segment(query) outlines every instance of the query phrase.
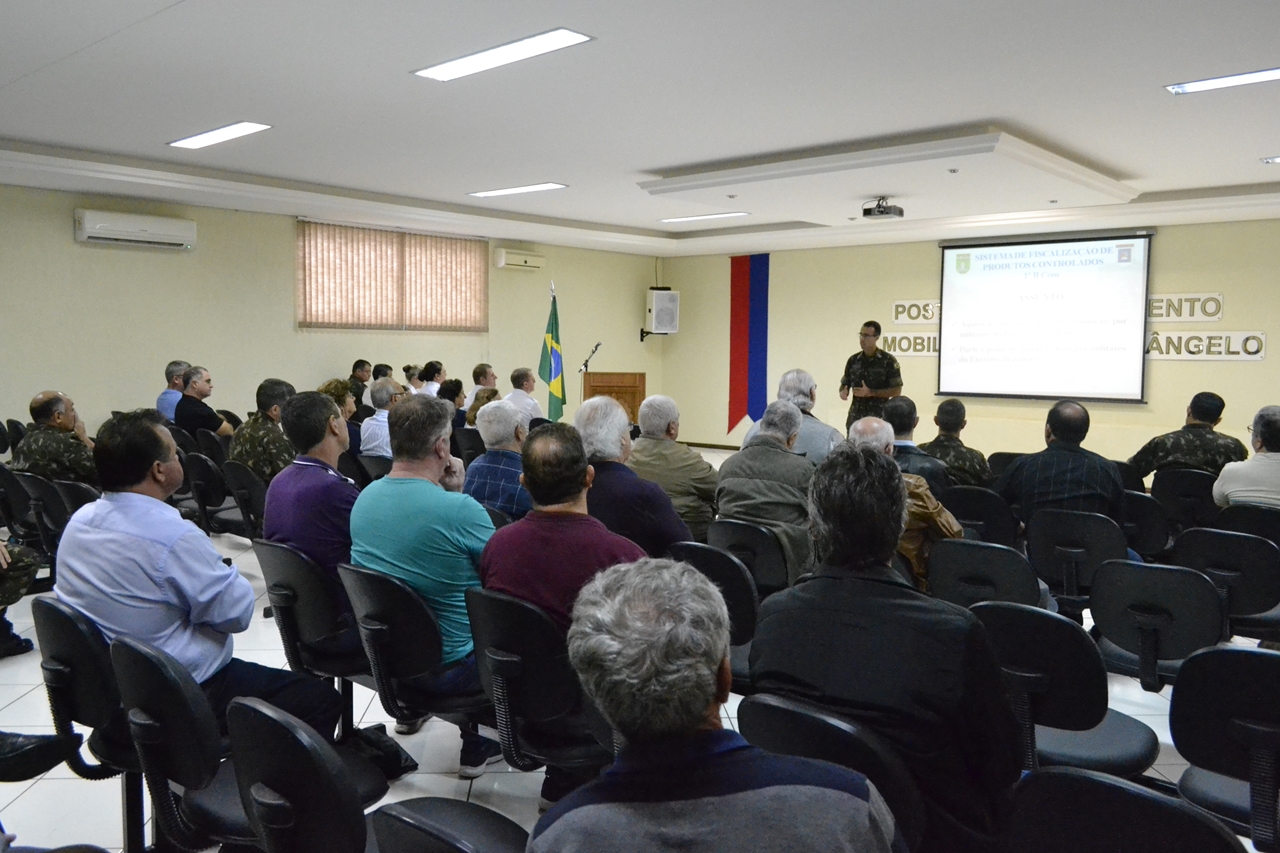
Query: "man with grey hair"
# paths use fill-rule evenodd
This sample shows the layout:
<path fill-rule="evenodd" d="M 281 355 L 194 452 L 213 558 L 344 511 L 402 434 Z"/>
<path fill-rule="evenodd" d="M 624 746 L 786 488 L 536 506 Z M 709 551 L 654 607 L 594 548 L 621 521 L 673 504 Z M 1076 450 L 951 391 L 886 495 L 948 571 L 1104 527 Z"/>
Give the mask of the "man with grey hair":
<path fill-rule="evenodd" d="M 1213 487 L 1213 498 L 1220 507 L 1241 503 L 1280 508 L 1280 405 L 1262 407 L 1256 414 L 1251 427 L 1253 456 L 1245 461 L 1228 463 L 1222 469 Z"/>
<path fill-rule="evenodd" d="M 504 513 L 516 521 L 522 518 L 533 508 L 531 497 L 520 481 L 522 472 L 521 453 L 522 444 L 528 432 L 528 417 L 513 404 L 504 400 L 495 400 L 476 414 L 476 426 L 486 447 L 486 453 L 473 461 L 467 470 L 463 491 L 486 507 Z"/>
<path fill-rule="evenodd" d="M 905 844 L 881 795 L 862 775 L 826 762 L 767 753 L 721 725 L 720 707 L 730 696 L 728 611 L 717 587 L 689 565 L 663 559 L 648 559 L 607 569 L 585 586 L 576 602 L 568 638 L 569 656 L 586 693 L 627 743 L 606 773 L 564 798 L 536 824 L 528 844 L 529 853 L 595 851 L 617 848 L 624 838 L 627 849 L 700 853 L 725 850 L 854 851 L 905 851 Z"/>
<path fill-rule="evenodd" d="M 403 385 L 388 376 L 377 380 L 369 387 L 369 396 L 375 410 L 374 414 L 363 421 L 360 426 L 361 432 L 360 445 L 361 455 L 392 458 L 392 451 L 388 423 L 390 412 L 406 395 Z"/>
<path fill-rule="evenodd" d="M 167 364 L 164 373 L 167 387 L 158 396 L 155 408 L 169 421 L 173 421 L 175 416 L 175 408 L 183 393 L 183 374 L 191 366 L 187 361 L 175 360 Z"/>
<path fill-rule="evenodd" d="M 789 584 L 809 570 L 811 551 L 808 527 L 807 498 L 814 465 L 793 452 L 803 420 L 800 410 L 790 402 L 779 400 L 770 404 L 759 422 L 760 430 L 740 451 L 727 459 L 720 466 L 716 498 L 721 518 L 758 524 L 769 529 L 777 536 L 786 561 Z"/>
<path fill-rule="evenodd" d="M 642 479 L 625 464 L 633 451 L 627 411 L 614 398 L 597 396 L 585 401 L 575 414 L 574 423 L 595 473 L 593 485 L 588 494 L 588 511 L 611 531 L 632 540 L 651 556 L 664 556 L 672 543 L 693 540 L 689 529 L 677 513 L 669 496 L 658 484 Z"/>
<path fill-rule="evenodd" d="M 697 451 L 677 442 L 680 427 L 679 412 L 674 399 L 654 394 L 643 401 L 639 410 L 640 436 L 634 441 L 631 455 L 625 464 L 643 479 L 658 484 L 669 496 L 676 511 L 688 527 L 695 541 L 706 542 L 707 526 L 714 518 L 717 472 Z"/>
<path fill-rule="evenodd" d="M 523 367 L 513 370 L 510 379 L 514 390 L 502 399 L 512 403 L 531 419 L 544 417 L 540 404 L 531 394 L 536 385 L 536 376 L 531 368 Z"/>
<path fill-rule="evenodd" d="M 817 384 L 810 372 L 800 369 L 793 369 L 783 374 L 778 385 L 777 399 L 790 402 L 802 412 L 802 423 L 793 451 L 816 465 L 844 438 L 839 431 L 825 424 L 811 413 L 816 401 Z M 760 426 L 758 422 L 747 431 L 742 447 L 759 433 Z"/>
<path fill-rule="evenodd" d="M 1019 731 L 1002 686 L 1000 669 L 980 621 L 969 610 L 920 593 L 889 564 L 903 533 L 908 501 L 903 476 L 885 446 L 841 444 L 816 468 L 808 500 L 818 566 L 810 578 L 764 600 L 751 649 L 751 678 L 756 689 L 814 701 L 870 727 L 893 744 L 920 787 L 928 815 L 920 853 L 989 853 L 997 848 L 994 837 L 1012 785 L 1020 778 Z M 858 435 L 871 436 L 866 423 Z"/>

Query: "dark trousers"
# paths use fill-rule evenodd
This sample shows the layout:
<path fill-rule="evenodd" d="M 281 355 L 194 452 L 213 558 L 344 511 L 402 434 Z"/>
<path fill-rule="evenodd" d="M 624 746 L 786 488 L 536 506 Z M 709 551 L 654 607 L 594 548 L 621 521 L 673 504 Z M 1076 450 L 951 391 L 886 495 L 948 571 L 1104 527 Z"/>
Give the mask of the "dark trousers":
<path fill-rule="evenodd" d="M 239 696 L 259 698 L 307 723 L 329 742 L 333 741 L 336 727 L 341 715 L 342 701 L 339 693 L 327 682 L 313 677 L 232 658 L 226 665 L 200 686 L 210 703 L 223 735 L 227 735 L 226 714 L 231 701 Z"/>
<path fill-rule="evenodd" d="M 445 666 L 434 672 L 422 674 L 406 680 L 412 687 L 425 693 L 441 695 L 450 695 L 480 692 L 481 684 L 474 651 L 460 660 Z M 483 748 L 487 739 L 466 727 L 460 730 L 464 750 Z"/>

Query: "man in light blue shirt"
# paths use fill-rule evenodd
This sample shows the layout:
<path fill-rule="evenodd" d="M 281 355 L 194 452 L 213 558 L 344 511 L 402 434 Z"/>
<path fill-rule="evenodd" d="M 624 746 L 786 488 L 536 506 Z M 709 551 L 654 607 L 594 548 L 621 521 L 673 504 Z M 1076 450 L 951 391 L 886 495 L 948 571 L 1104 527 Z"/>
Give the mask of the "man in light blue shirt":
<path fill-rule="evenodd" d="M 816 382 L 810 373 L 801 369 L 793 369 L 783 374 L 778 385 L 777 399 L 790 402 L 802 412 L 801 428 L 791 452 L 803 456 L 816 466 L 845 438 L 839 431 L 825 424 L 812 414 L 816 401 Z M 748 431 L 743 441 L 743 447 L 760 432 L 760 424 L 757 420 Z"/>
<path fill-rule="evenodd" d="M 192 366 L 187 362 L 180 360 L 173 360 L 166 366 L 165 375 L 167 385 L 165 390 L 161 392 L 157 399 L 156 408 L 168 421 L 173 421 L 177 404 L 183 395 L 183 373 Z"/>
<path fill-rule="evenodd" d="M 407 396 L 402 385 L 388 377 L 383 377 L 374 382 L 369 390 L 370 399 L 376 411 L 361 423 L 360 455 L 392 458 L 392 452 L 388 427 L 388 417 L 391 409 Z"/>
<path fill-rule="evenodd" d="M 453 405 L 438 398 L 419 393 L 401 401 L 390 411 L 389 430 L 393 464 L 389 474 L 364 488 L 351 511 L 352 562 L 403 580 L 421 595 L 438 620 L 442 642 L 441 664 L 435 672 L 414 679 L 414 687 L 426 693 L 454 694 L 478 692 L 480 687 L 465 600 L 466 589 L 480 586 L 478 571 L 481 553 L 495 529 L 484 507 L 461 491 L 464 475 L 462 462 L 449 454 Z M 484 773 L 486 764 L 501 758 L 499 745 L 482 737 L 469 727 L 463 729 L 459 776 L 472 779 Z"/>
<path fill-rule="evenodd" d="M 332 738 L 341 710 L 340 696 L 322 680 L 233 658 L 233 635 L 248 628 L 256 596 L 248 581 L 224 561 L 203 532 L 164 501 L 182 484 L 183 472 L 174 442 L 157 411 L 146 409 L 115 416 L 99 429 L 93 454 L 104 496 L 77 511 L 65 528 L 57 556 L 57 578 L 54 590 L 59 599 L 83 613 L 100 628 L 108 642 L 122 635 L 147 643 L 173 656 L 188 670 L 208 698 L 225 734 L 225 709 L 236 696 L 259 697 L 307 722 L 325 737 Z"/>

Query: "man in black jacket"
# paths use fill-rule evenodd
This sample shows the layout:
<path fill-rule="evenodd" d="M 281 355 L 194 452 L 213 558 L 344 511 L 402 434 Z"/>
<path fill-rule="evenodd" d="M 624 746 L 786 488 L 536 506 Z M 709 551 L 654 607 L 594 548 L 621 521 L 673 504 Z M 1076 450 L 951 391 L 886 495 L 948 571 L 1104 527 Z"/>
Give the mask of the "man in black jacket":
<path fill-rule="evenodd" d="M 935 498 L 940 498 L 942 494 L 951 484 L 946 464 L 918 448 L 913 439 L 915 429 L 919 422 L 916 405 L 909 397 L 900 396 L 890 400 L 885 404 L 883 418 L 893 427 L 895 435 L 894 448 L 894 458 L 903 472 L 918 475 L 924 478 Z"/>

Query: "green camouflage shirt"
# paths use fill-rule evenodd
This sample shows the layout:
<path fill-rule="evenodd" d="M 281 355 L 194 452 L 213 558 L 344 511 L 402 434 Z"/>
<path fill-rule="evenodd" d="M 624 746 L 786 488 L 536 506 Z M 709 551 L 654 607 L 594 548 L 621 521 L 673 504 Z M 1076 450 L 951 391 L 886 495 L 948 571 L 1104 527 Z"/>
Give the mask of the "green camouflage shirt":
<path fill-rule="evenodd" d="M 74 432 L 62 430 L 48 424 L 38 426 L 31 430 L 13 450 L 11 470 L 34 474 L 50 481 L 69 480 L 85 483 L 97 487 L 98 479 L 91 449 L 79 439 Z"/>
<path fill-rule="evenodd" d="M 1233 437 L 1216 432 L 1209 424 L 1186 424 L 1181 429 L 1155 437 L 1140 449 L 1128 462 L 1142 478 L 1155 471 L 1166 468 L 1189 468 L 1203 470 L 1217 475 L 1228 462 L 1245 461 L 1248 457 L 1247 450 L 1241 442 Z"/>
<path fill-rule="evenodd" d="M 297 451 L 282 431 L 279 425 L 260 412 L 255 412 L 233 433 L 228 454 L 228 460 L 241 462 L 266 483 L 282 470 L 290 465 L 297 455 Z"/>
<path fill-rule="evenodd" d="M 852 394 L 851 390 L 865 384 L 871 391 L 903 386 L 899 365 L 895 357 L 878 348 L 870 358 L 860 351 L 848 358 L 841 382 L 841 387 L 850 389 L 850 407 L 846 423 L 846 431 L 853 422 L 864 417 L 881 417 L 887 400 L 879 397 L 859 397 Z"/>
<path fill-rule="evenodd" d="M 918 445 L 919 449 L 946 464 L 948 474 L 955 485 L 964 485 L 986 487 L 994 477 L 982 452 L 965 446 L 959 437 L 940 434 L 933 441 Z"/>

